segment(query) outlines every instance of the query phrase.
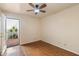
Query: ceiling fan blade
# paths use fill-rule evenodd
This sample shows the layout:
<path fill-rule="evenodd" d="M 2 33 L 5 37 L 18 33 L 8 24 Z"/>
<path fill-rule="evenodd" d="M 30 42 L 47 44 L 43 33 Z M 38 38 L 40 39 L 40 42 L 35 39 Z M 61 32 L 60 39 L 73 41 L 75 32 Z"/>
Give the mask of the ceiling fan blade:
<path fill-rule="evenodd" d="M 46 13 L 46 11 L 44 10 L 40 10 L 40 12 Z"/>
<path fill-rule="evenodd" d="M 28 11 L 34 11 L 32 10 L 25 10 Z"/>
<path fill-rule="evenodd" d="M 30 6 L 34 8 L 34 4 L 30 3 L 29 4 Z"/>
<path fill-rule="evenodd" d="M 45 4 L 42 4 L 40 7 L 40 9 L 44 8 L 48 5 Z"/>

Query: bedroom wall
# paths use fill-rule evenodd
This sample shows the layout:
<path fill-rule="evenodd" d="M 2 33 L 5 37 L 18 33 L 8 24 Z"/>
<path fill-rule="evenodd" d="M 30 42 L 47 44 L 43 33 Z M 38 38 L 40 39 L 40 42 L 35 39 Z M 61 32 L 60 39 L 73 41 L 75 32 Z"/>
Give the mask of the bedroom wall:
<path fill-rule="evenodd" d="M 34 18 L 30 16 L 22 14 L 18 14 L 6 12 L 4 12 L 7 18 L 12 18 L 21 20 L 20 21 L 20 44 L 24 44 L 36 41 L 38 41 L 40 36 L 40 32 L 39 28 L 40 24 L 39 20 L 36 18 Z"/>
<path fill-rule="evenodd" d="M 68 50 L 77 54 L 79 54 L 79 5 L 72 7 L 64 10 L 60 12 L 44 18 L 41 20 L 42 27 L 41 25 L 41 29 L 42 33 L 41 31 L 42 40 L 51 44 L 55 45 L 64 49 Z"/>
<path fill-rule="evenodd" d="M 1 32 L 1 11 L 0 13 L 0 56 L 1 54 L 1 47 L 2 49 L 1 44 L 1 35 L 2 37 Z"/>
<path fill-rule="evenodd" d="M 23 42 L 27 43 L 36 41 L 40 40 L 40 20 L 38 19 L 27 16 L 21 15 L 22 16 L 21 21 L 21 33 L 20 38 L 21 36 L 20 40 L 21 38 L 21 43 L 25 43 Z"/>

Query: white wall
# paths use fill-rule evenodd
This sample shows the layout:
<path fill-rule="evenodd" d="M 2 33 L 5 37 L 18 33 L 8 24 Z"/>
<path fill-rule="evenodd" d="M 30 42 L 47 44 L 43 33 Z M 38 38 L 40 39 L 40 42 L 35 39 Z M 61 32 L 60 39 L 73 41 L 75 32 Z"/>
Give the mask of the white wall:
<path fill-rule="evenodd" d="M 42 28 L 41 26 L 42 29 L 42 33 L 41 31 L 42 35 L 41 33 L 42 37 L 42 41 L 43 39 L 44 41 L 49 43 L 60 47 L 73 52 L 79 54 L 79 5 L 77 6 L 75 6 L 64 10 L 60 12 L 50 16 L 46 17 L 41 20 Z"/>
<path fill-rule="evenodd" d="M 1 54 L 1 47 L 2 49 L 1 44 L 1 35 L 2 37 L 1 32 L 1 11 L 0 13 L 0 56 Z"/>
<path fill-rule="evenodd" d="M 39 40 L 40 34 L 40 30 L 39 29 L 40 23 L 38 19 L 36 18 L 31 17 L 27 15 L 22 15 L 24 14 L 20 15 L 22 14 L 17 14 L 6 12 L 4 12 L 8 19 L 9 18 L 13 18 L 21 20 L 20 21 L 20 44 L 25 44 L 31 42 L 33 42 Z"/>
<path fill-rule="evenodd" d="M 40 26 L 39 28 L 40 24 L 39 20 L 34 18 L 22 15 L 20 16 L 22 16 L 21 23 L 21 36 L 20 34 L 21 38 L 21 43 L 27 43 L 36 41 L 40 40 Z"/>

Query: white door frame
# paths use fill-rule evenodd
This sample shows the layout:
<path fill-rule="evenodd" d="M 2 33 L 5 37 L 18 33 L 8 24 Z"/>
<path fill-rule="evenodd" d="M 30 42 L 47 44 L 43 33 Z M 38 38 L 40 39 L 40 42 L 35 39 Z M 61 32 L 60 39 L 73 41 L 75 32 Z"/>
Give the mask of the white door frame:
<path fill-rule="evenodd" d="M 6 22 L 6 26 L 5 27 L 7 26 L 7 19 L 18 20 L 19 20 L 19 35 L 18 36 L 19 44 L 20 46 L 20 19 L 12 18 L 6 17 L 6 21 L 4 22 Z M 8 32 L 6 30 L 5 28 L 5 32 Z M 7 33 L 6 34 L 7 36 Z M 6 39 L 7 41 L 7 38 Z"/>

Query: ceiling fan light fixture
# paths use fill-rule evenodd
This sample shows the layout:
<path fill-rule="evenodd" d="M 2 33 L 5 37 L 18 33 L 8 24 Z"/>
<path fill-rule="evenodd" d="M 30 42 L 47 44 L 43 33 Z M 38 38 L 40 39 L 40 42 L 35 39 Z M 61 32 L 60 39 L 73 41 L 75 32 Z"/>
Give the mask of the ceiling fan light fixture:
<path fill-rule="evenodd" d="M 34 12 L 37 16 L 39 14 L 40 10 L 38 9 L 34 9 Z"/>
<path fill-rule="evenodd" d="M 48 5 L 44 3 L 41 5 L 38 3 L 32 4 L 34 3 L 29 3 L 29 5 L 34 9 L 28 10 L 26 11 L 33 11 L 35 15 L 39 15 L 40 12 L 45 13 L 46 13 L 46 11 L 41 9 L 45 8 L 46 6 Z"/>

